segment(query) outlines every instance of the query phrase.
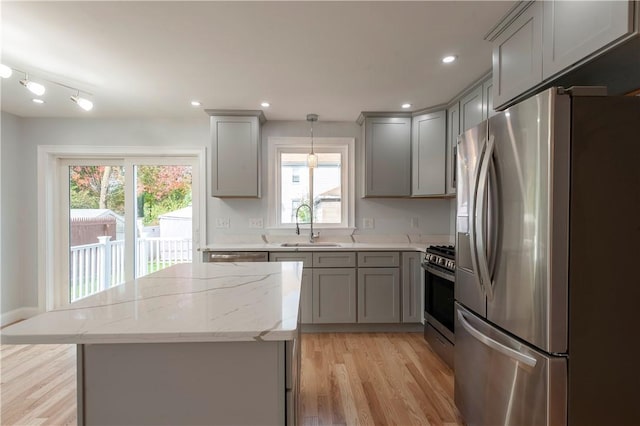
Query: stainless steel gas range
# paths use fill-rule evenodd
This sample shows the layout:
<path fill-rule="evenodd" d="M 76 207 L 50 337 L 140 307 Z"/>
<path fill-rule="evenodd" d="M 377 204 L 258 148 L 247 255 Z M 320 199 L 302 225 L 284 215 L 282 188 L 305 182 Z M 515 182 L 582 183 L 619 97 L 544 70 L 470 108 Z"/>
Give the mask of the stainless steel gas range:
<path fill-rule="evenodd" d="M 448 365 L 453 369 L 453 347 L 455 342 L 454 331 L 454 293 L 455 271 L 455 250 L 453 246 L 429 246 L 426 251 L 422 264 L 425 274 L 425 325 L 424 336 L 431 346 Z"/>

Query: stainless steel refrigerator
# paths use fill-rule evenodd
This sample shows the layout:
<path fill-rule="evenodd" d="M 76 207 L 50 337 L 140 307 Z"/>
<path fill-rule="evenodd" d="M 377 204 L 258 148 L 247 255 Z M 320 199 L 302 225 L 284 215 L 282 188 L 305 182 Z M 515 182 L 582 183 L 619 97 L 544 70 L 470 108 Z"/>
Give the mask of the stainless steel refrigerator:
<path fill-rule="evenodd" d="M 640 309 L 640 98 L 599 96 L 594 89 L 580 88 L 569 90 L 551 88 L 490 118 L 460 137 L 457 152 L 457 230 L 455 298 L 455 402 L 468 425 L 607 425 L 640 424 L 638 345 L 640 322 L 635 315 Z"/>

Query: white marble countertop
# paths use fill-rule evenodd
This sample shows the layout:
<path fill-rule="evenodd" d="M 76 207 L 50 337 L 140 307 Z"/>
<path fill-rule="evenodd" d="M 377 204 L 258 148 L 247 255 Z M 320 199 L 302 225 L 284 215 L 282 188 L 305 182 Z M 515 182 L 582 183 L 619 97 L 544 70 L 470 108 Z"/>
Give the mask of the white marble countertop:
<path fill-rule="evenodd" d="M 337 246 L 326 246 L 321 242 L 314 245 L 295 247 L 285 247 L 280 243 L 220 243 L 210 244 L 200 249 L 202 251 L 268 251 L 272 252 L 279 251 L 304 251 L 308 252 L 319 251 L 418 251 L 425 252 L 427 246 L 425 244 L 411 243 L 358 243 L 356 242 L 346 243 L 339 242 Z"/>
<path fill-rule="evenodd" d="M 272 263 L 226 263 L 180 264 L 120 285 L 73 303 L 67 307 L 44 313 L 1 330 L 3 344 L 51 344 L 64 343 L 85 344 L 118 343 L 204 342 L 292 340 L 297 334 L 302 268 L 302 262 L 276 262 Z"/>

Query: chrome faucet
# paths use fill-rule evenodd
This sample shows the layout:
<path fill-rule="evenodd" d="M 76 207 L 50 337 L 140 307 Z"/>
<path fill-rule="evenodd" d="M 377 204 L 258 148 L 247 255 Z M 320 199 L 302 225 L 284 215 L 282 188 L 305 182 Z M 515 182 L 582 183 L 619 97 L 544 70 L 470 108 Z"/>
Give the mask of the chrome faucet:
<path fill-rule="evenodd" d="M 296 209 L 296 234 L 300 236 L 300 231 L 298 219 L 299 211 L 302 207 L 307 207 L 310 213 L 310 240 L 309 238 L 310 243 L 314 243 L 315 239 L 319 238 L 319 232 L 314 234 L 313 229 L 313 212 L 312 208 L 309 204 L 303 203 Z"/>

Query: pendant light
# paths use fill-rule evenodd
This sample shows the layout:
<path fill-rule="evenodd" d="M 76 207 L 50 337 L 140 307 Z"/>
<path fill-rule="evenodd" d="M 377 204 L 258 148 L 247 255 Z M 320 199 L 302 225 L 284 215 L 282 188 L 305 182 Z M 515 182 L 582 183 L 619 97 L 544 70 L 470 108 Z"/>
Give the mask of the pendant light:
<path fill-rule="evenodd" d="M 318 158 L 313 149 L 313 123 L 318 120 L 318 114 L 307 114 L 306 118 L 311 124 L 311 151 L 307 157 L 307 165 L 309 168 L 313 168 L 317 167 L 318 162 Z"/>

